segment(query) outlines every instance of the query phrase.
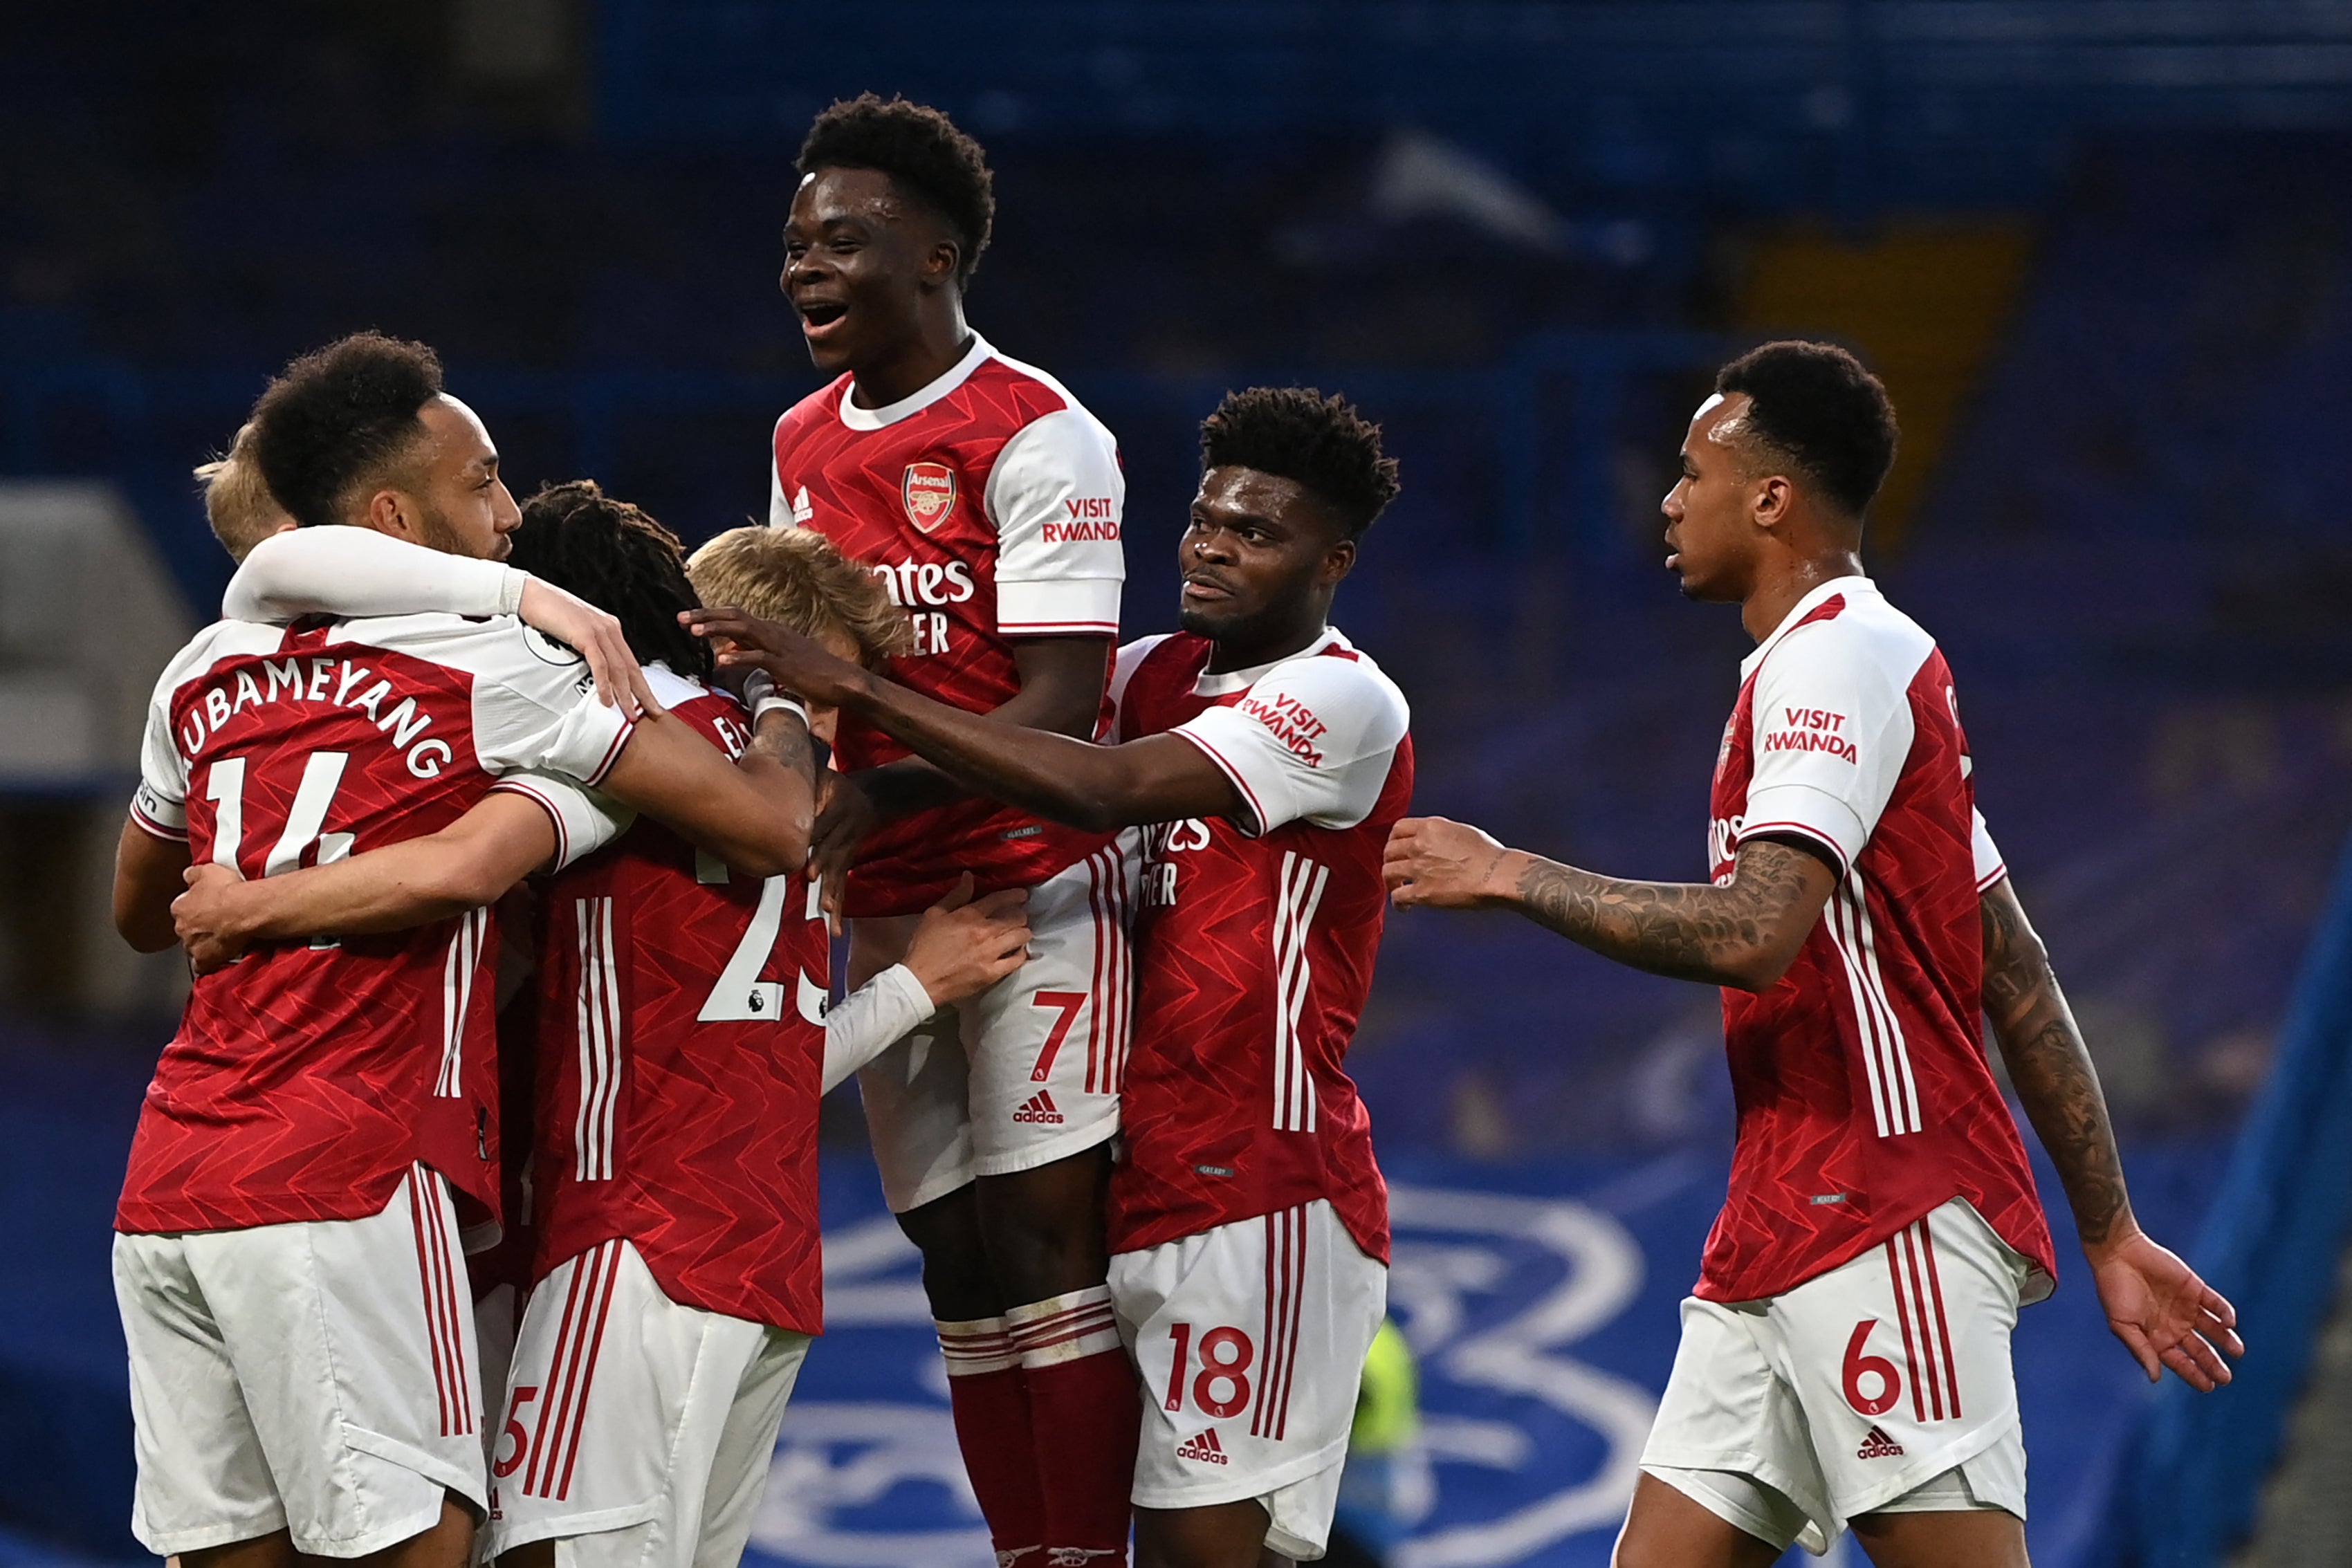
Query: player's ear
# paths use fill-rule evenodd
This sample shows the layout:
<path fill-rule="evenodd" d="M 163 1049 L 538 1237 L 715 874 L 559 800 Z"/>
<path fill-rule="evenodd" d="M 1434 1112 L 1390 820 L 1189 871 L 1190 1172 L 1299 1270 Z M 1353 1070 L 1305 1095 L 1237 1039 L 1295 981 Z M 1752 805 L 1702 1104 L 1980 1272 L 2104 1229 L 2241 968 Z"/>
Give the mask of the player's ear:
<path fill-rule="evenodd" d="M 399 490 L 387 486 L 376 490 L 367 500 L 361 519 L 364 526 L 384 534 L 411 542 L 418 542 L 418 531 L 406 497 Z"/>
<path fill-rule="evenodd" d="M 1769 475 L 1752 481 L 1751 514 L 1757 525 L 1768 528 L 1780 528 L 1787 524 L 1794 492 L 1790 481 L 1783 476 Z"/>
<path fill-rule="evenodd" d="M 927 255 L 923 270 L 926 284 L 932 287 L 954 285 L 960 272 L 961 257 L 960 246 L 952 239 L 942 239 L 934 243 Z"/>
<path fill-rule="evenodd" d="M 1351 571 L 1357 559 L 1358 548 L 1355 538 L 1343 537 L 1338 540 L 1326 551 L 1318 580 L 1325 586 L 1335 586 Z"/>

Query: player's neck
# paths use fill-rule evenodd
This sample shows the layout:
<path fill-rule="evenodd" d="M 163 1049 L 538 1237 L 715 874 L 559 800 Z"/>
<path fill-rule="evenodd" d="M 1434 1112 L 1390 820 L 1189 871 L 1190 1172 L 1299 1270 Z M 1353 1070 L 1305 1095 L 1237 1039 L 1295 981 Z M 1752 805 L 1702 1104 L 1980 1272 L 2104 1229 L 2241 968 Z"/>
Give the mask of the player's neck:
<path fill-rule="evenodd" d="M 926 312 L 917 333 L 877 356 L 872 363 L 854 367 L 850 402 L 864 409 L 884 408 L 910 397 L 950 372 L 971 349 L 973 338 L 958 304 L 950 302 L 943 309 Z"/>
<path fill-rule="evenodd" d="M 1857 553 L 1850 549 L 1826 549 L 1811 555 L 1780 557 L 1760 568 L 1755 586 L 1742 602 L 1742 622 L 1753 640 L 1759 643 L 1771 635 L 1806 595 L 1823 583 L 1843 577 L 1861 575 L 1864 568 Z"/>
<path fill-rule="evenodd" d="M 1265 666 L 1301 653 L 1320 640 L 1328 629 L 1328 605 L 1319 608 L 1304 622 L 1294 623 L 1279 632 L 1263 633 L 1253 628 L 1233 636 L 1214 639 L 1204 674 L 1224 674 Z"/>

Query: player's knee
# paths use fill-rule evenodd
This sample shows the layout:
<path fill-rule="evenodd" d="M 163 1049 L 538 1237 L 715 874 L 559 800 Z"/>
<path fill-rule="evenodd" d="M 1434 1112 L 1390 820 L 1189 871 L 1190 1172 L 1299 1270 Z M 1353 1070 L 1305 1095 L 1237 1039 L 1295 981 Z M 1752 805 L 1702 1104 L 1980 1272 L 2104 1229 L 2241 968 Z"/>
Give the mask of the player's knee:
<path fill-rule="evenodd" d="M 935 1317 L 953 1322 L 997 1315 L 1007 1303 L 1001 1300 L 980 1226 L 972 1186 L 969 1186 L 897 1217 L 901 1229 L 922 1255 L 922 1283 Z"/>

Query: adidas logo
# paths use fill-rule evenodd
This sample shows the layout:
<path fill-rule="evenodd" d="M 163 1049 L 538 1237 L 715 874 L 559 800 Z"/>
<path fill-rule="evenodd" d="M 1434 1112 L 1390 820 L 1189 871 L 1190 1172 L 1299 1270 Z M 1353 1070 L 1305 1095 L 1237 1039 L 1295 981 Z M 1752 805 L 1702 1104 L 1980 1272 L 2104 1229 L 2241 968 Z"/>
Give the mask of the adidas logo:
<path fill-rule="evenodd" d="M 1207 1428 L 1191 1439 L 1179 1445 L 1175 1451 L 1177 1458 L 1223 1466 L 1229 1463 L 1228 1458 L 1222 1448 L 1214 1428 Z"/>
<path fill-rule="evenodd" d="M 1012 1119 L 1015 1124 L 1059 1124 L 1066 1121 L 1066 1116 L 1055 1108 L 1049 1092 L 1042 1090 L 1031 1097 L 1022 1107 L 1013 1113 Z"/>
<path fill-rule="evenodd" d="M 805 485 L 798 488 L 791 502 L 791 514 L 795 527 L 805 528 L 810 526 L 813 518 L 813 508 Z"/>
<path fill-rule="evenodd" d="M 1871 1459 L 1902 1456 L 1905 1452 L 1903 1447 L 1889 1437 L 1879 1427 L 1873 1426 L 1868 1431 L 1863 1442 L 1856 1451 L 1857 1458 Z"/>

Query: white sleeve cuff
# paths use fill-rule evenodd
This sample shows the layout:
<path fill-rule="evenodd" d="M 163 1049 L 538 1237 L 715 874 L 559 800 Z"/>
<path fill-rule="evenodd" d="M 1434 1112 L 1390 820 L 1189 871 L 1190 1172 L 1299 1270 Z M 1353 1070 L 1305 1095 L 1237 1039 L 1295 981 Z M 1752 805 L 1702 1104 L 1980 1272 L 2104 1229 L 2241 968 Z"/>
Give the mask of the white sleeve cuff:
<path fill-rule="evenodd" d="M 188 837 L 184 804 L 163 797 L 151 783 L 142 779 L 134 793 L 130 808 L 131 819 L 143 830 L 159 838 L 184 842 Z"/>
<path fill-rule="evenodd" d="M 927 991 L 908 967 L 899 963 L 883 971 L 827 1011 L 821 1092 L 828 1092 L 938 1010 Z"/>
<path fill-rule="evenodd" d="M 1844 800 L 1807 784 L 1782 784 L 1750 792 L 1739 834 L 1740 841 L 1780 832 L 1795 832 L 1820 841 L 1835 854 L 1841 876 L 1850 871 L 1869 836 L 1862 820 Z"/>
<path fill-rule="evenodd" d="M 537 771 L 505 776 L 491 786 L 491 791 L 516 793 L 532 800 L 546 812 L 556 834 L 557 849 L 551 870 L 562 871 L 614 841 L 635 822 L 635 813 L 562 778 Z"/>
<path fill-rule="evenodd" d="M 997 622 L 999 632 L 1009 636 L 1099 635 L 1115 637 L 1118 633 L 1122 582 L 1111 578 L 1077 578 L 1027 581 L 998 581 Z"/>

